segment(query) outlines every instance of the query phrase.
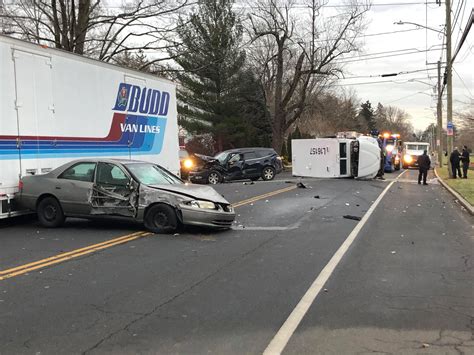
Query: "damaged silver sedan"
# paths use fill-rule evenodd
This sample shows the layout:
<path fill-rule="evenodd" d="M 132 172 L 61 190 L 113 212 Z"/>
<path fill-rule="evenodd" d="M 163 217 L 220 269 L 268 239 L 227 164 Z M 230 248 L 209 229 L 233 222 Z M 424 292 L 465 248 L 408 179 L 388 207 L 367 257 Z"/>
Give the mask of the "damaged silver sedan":
<path fill-rule="evenodd" d="M 41 224 L 46 227 L 56 227 L 61 225 L 67 216 L 87 218 L 98 217 L 123 217 L 142 222 L 148 230 L 157 233 L 168 233 L 177 229 L 180 224 L 222 228 L 229 228 L 236 217 L 231 204 L 211 187 L 198 185 L 186 184 L 180 179 L 159 165 L 140 161 L 105 159 L 75 160 L 43 175 L 27 176 L 22 179 L 22 185 L 20 193 L 22 205 L 29 209 L 36 211 Z"/>

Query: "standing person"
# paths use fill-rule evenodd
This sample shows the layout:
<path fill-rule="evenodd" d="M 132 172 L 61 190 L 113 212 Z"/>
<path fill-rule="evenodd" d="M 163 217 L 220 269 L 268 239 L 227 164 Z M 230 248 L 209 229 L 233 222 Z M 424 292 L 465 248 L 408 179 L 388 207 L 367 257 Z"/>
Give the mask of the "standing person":
<path fill-rule="evenodd" d="M 428 155 L 427 154 L 427 150 L 424 150 L 423 154 L 418 157 L 417 161 L 419 169 L 418 182 L 418 184 L 421 184 L 421 180 L 423 179 L 423 185 L 428 185 L 426 181 L 427 179 L 427 175 L 429 168 L 430 170 L 431 161 Z"/>
<path fill-rule="evenodd" d="M 450 161 L 452 169 L 453 178 L 456 179 L 458 174 L 459 178 L 463 177 L 462 176 L 461 174 L 460 163 L 460 154 L 457 147 L 455 147 L 455 148 L 451 154 L 450 157 Z"/>
<path fill-rule="evenodd" d="M 467 173 L 469 168 L 470 160 L 470 156 L 466 145 L 464 145 L 461 156 L 462 163 L 463 177 L 465 179 L 467 179 Z"/>

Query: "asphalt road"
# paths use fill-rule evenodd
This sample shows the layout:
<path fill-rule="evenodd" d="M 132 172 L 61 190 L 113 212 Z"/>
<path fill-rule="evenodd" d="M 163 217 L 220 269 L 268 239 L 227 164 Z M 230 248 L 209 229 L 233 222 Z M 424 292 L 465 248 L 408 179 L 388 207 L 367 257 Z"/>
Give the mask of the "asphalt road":
<path fill-rule="evenodd" d="M 139 353 L 220 354 L 263 353 L 312 284 L 359 222 L 342 216 L 363 217 L 384 190 L 391 185 L 346 252 L 294 331 L 287 334 L 289 340 L 282 352 L 290 354 L 315 353 L 322 354 L 387 353 L 439 354 L 474 353 L 474 274 L 471 257 L 474 245 L 474 221 L 434 179 L 429 186 L 416 185 L 416 171 L 409 170 L 392 184 L 398 173 L 386 175 L 387 181 L 325 180 L 303 179 L 306 188 L 297 188 L 236 207 L 237 219 L 233 229 L 225 232 L 197 229 L 183 229 L 176 235 L 152 235 L 4 280 L 0 280 L 0 354 Z M 71 219 L 60 230 L 41 229 L 33 218 L 0 223 L 0 271 L 142 230 L 141 225 L 112 222 L 93 222 Z M 230 202 L 236 203 L 253 197 L 293 186 L 296 180 L 282 175 L 278 181 L 251 184 L 235 183 L 216 186 Z"/>

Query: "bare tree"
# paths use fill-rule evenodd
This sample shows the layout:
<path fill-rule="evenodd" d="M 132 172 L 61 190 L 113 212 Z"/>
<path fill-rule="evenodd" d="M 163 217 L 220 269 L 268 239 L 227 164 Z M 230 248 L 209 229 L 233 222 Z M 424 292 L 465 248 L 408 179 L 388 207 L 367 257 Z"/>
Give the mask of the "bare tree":
<path fill-rule="evenodd" d="M 409 120 L 410 116 L 406 111 L 395 106 L 383 106 L 380 102 L 377 107 L 376 114 L 376 121 L 378 129 L 382 131 L 388 131 L 392 133 L 397 133 L 401 135 L 402 139 L 411 139 L 414 129 Z"/>
<path fill-rule="evenodd" d="M 2 17 L 9 25 L 9 34 L 34 42 L 51 46 L 79 54 L 91 56 L 104 61 L 110 61 L 126 52 L 143 51 L 151 50 L 166 53 L 167 48 L 173 43 L 169 41 L 170 34 L 176 25 L 172 15 L 178 15 L 183 8 L 188 5 L 189 0 L 135 0 L 126 1 L 82 0 L 5 0 Z"/>
<path fill-rule="evenodd" d="M 360 46 L 357 39 L 364 26 L 364 14 L 369 8 L 367 4 L 360 4 L 355 0 L 351 0 L 343 10 L 333 16 L 322 17 L 321 12 L 328 1 L 306 0 L 302 9 L 302 2 L 296 3 L 292 0 L 259 0 L 251 5 L 254 10 L 249 16 L 253 46 L 265 48 L 258 53 L 260 74 L 265 87 L 266 101 L 272 115 L 273 131 L 273 146 L 277 151 L 281 150 L 283 140 L 287 131 L 301 116 L 307 107 L 311 94 L 325 83 L 325 77 L 342 75 L 342 68 L 336 60 L 346 54 L 357 51 Z M 305 12 L 308 17 L 308 22 L 301 21 Z"/>
<path fill-rule="evenodd" d="M 298 127 L 303 131 L 315 136 L 323 136 L 332 135 L 336 132 L 345 131 L 361 130 L 357 117 L 357 113 L 359 105 L 359 101 L 353 92 L 342 92 L 337 94 L 328 92 L 318 92 L 313 94 L 309 101 L 308 107 L 303 113 L 298 121 Z"/>

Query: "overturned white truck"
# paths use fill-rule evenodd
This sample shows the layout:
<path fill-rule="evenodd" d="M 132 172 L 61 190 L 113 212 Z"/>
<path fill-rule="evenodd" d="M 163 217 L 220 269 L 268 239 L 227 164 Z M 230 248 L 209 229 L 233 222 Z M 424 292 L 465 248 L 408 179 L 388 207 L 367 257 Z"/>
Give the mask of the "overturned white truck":
<path fill-rule="evenodd" d="M 376 139 L 368 136 L 360 136 L 356 138 L 330 138 L 300 139 L 292 140 L 292 172 L 293 176 L 304 177 L 327 178 L 338 178 L 353 177 L 359 179 L 370 179 L 376 176 L 381 166 L 381 150 Z"/>

